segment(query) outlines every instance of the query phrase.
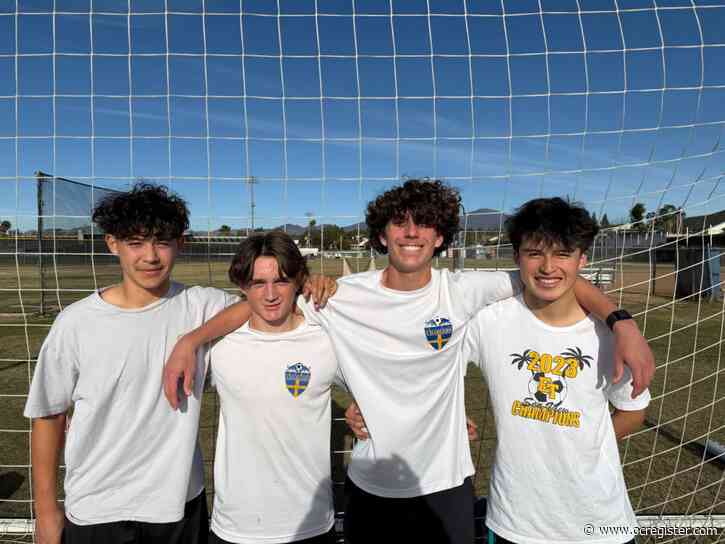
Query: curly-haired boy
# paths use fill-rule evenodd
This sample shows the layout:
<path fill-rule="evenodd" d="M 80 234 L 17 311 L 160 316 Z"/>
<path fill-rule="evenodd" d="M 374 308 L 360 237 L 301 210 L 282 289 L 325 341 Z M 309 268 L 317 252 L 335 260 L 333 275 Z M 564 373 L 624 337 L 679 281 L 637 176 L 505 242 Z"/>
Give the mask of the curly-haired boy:
<path fill-rule="evenodd" d="M 208 521 L 202 460 L 197 440 L 203 369 L 200 364 L 197 393 L 189 398 L 183 413 L 172 412 L 160 394 L 164 362 L 176 339 L 238 299 L 216 288 L 186 287 L 171 280 L 171 273 L 190 219 L 185 202 L 163 187 L 140 183 L 127 192 L 109 195 L 94 209 L 93 220 L 103 230 L 109 250 L 117 256 L 122 274 L 121 283 L 99 290 L 64 309 L 57 317 L 41 349 L 24 414 L 32 419 L 32 457 L 37 543 L 58 544 L 61 538 L 67 544 L 155 542 L 193 544 L 207 542 Z M 65 505 L 60 510 L 56 497 L 58 459 L 63 446 L 66 423 L 71 408 L 73 415 L 65 442 Z"/>

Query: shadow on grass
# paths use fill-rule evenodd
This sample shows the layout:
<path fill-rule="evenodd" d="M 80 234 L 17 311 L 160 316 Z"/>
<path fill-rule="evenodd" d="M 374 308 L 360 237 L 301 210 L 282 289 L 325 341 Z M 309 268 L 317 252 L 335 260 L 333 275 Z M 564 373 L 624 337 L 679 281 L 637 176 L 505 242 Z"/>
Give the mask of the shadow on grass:
<path fill-rule="evenodd" d="M 0 499 L 6 499 L 10 498 L 18 491 L 25 481 L 25 477 L 21 474 L 14 471 L 13 471 L 0 474 Z"/>

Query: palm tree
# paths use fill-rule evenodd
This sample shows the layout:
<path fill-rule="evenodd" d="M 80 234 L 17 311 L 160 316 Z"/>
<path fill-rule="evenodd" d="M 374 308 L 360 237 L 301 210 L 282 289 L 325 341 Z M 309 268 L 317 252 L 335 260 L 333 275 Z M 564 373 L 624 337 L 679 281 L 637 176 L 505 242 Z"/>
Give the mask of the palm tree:
<path fill-rule="evenodd" d="M 659 209 L 657 216 L 657 225 L 667 233 L 672 233 L 676 232 L 678 223 L 678 208 L 671 204 L 666 204 Z"/>
<path fill-rule="evenodd" d="M 583 370 L 585 364 L 591 368 L 590 360 L 594 359 L 590 356 L 583 354 L 582 350 L 578 347 L 572 347 L 560 354 L 565 358 L 571 358 L 576 359 L 579 366 L 580 370 Z"/>
<path fill-rule="evenodd" d="M 307 243 L 307 247 L 309 247 L 312 240 L 312 231 L 316 224 L 316 220 L 313 218 L 314 214 L 313 212 L 306 212 L 305 215 L 308 219 L 308 224 Z"/>
<path fill-rule="evenodd" d="M 513 358 L 510 364 L 518 364 L 518 369 L 521 370 L 524 365 L 531 362 L 530 350 L 526 349 L 522 354 L 517 354 L 513 353 L 509 355 Z"/>
<path fill-rule="evenodd" d="M 645 228 L 644 222 L 646 209 L 644 203 L 638 202 L 631 207 L 629 214 L 630 221 L 634 229 L 641 230 Z"/>

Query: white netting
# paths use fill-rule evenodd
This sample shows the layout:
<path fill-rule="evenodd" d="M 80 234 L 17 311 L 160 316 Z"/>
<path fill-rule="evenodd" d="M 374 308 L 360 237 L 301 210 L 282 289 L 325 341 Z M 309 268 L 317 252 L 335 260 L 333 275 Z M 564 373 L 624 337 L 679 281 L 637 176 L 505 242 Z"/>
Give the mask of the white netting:
<path fill-rule="evenodd" d="M 657 356 L 658 366 L 646 428 L 622 444 L 623 465 L 632 501 L 639 516 L 702 516 L 711 521 L 724 514 L 723 454 L 725 410 L 721 348 L 724 321 L 719 274 L 725 220 L 723 132 L 725 118 L 725 4 L 712 0 L 523 0 L 500 2 L 451 0 L 279 1 L 175 0 L 18 0 L 0 5 L 0 185 L 0 242 L 0 455 L 0 518 L 31 519 L 28 422 L 21 415 L 37 351 L 56 311 L 98 286 L 117 281 L 118 273 L 99 236 L 88 231 L 88 208 L 100 189 L 122 190 L 140 178 L 167 184 L 191 203 L 193 233 L 175 272 L 180 281 L 228 288 L 225 265 L 240 237 L 257 228 L 284 227 L 314 259 L 313 269 L 339 275 L 343 270 L 343 255 L 351 271 L 368 269 L 370 256 L 363 223 L 365 202 L 403 177 L 440 177 L 461 188 L 466 211 L 461 248 L 435 265 L 473 268 L 512 267 L 511 253 L 501 233 L 504 216 L 529 198 L 559 194 L 584 203 L 605 227 L 593 250 L 589 274 L 637 316 Z M 494 435 L 485 393 L 475 375 L 468 380 L 468 410 L 481 425 L 483 438 L 472 446 L 478 463 L 477 492 L 485 493 Z M 82 193 L 55 190 L 51 207 L 39 191 L 38 170 L 73 181 Z M 336 481 L 341 482 L 343 453 L 350 445 L 338 420 L 334 432 Z M 210 463 L 216 412 L 212 396 L 202 425 L 207 459 Z"/>

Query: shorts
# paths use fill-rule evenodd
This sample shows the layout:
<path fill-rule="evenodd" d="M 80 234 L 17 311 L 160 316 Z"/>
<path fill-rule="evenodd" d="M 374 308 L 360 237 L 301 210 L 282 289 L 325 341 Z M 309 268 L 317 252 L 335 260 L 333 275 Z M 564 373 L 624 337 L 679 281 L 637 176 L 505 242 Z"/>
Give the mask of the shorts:
<path fill-rule="evenodd" d="M 485 538 L 482 540 L 481 544 L 517 544 L 514 542 L 506 539 L 498 535 L 490 529 L 486 528 L 485 534 L 486 534 Z M 635 540 L 632 540 L 625 544 L 635 544 Z"/>
<path fill-rule="evenodd" d="M 378 542 L 427 542 L 439 544 L 472 544 L 474 540 L 474 519 L 473 515 L 474 495 L 471 479 L 467 477 L 461 486 L 422 496 L 407 498 L 390 498 L 377 496 L 364 491 L 347 478 L 345 484 L 345 511 L 344 524 L 345 542 L 349 544 L 368 544 Z"/>
<path fill-rule="evenodd" d="M 66 518 L 62 540 L 62 544 L 144 544 L 207 544 L 209 531 L 209 518 L 205 492 L 203 491 L 196 498 L 186 503 L 184 517 L 177 522 L 163 523 L 154 523 L 134 521 L 121 521 L 88 525 L 76 525 Z"/>

